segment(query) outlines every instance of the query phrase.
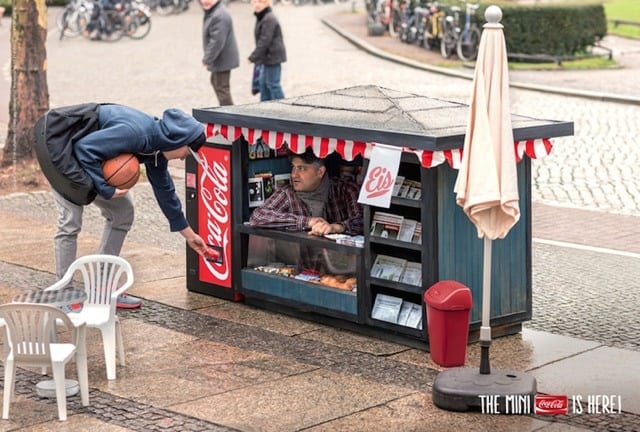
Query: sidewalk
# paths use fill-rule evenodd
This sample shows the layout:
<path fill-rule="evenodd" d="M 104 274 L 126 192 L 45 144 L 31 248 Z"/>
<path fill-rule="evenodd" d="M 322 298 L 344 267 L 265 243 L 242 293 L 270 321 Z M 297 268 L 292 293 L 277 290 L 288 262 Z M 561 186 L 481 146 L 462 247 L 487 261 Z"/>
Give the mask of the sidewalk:
<path fill-rule="evenodd" d="M 106 382 L 99 338 L 93 331 L 88 341 L 90 370 L 91 406 L 83 409 L 76 398 L 69 398 L 70 416 L 65 428 L 70 431 L 170 430 L 312 431 L 411 431 L 488 430 L 503 431 L 608 430 L 614 424 L 627 431 L 640 429 L 640 398 L 631 377 L 640 376 L 640 353 L 526 328 L 521 334 L 494 340 L 491 350 L 492 367 L 525 371 L 535 376 L 541 393 L 577 395 L 620 394 L 624 413 L 604 415 L 530 416 L 489 416 L 476 413 L 456 413 L 440 410 L 431 403 L 430 389 L 439 368 L 425 352 L 239 304 L 188 292 L 185 288 L 183 244 L 179 237 L 149 223 L 136 223 L 122 255 L 132 263 L 137 282 L 131 293 L 146 299 L 142 310 L 121 312 L 128 365 L 118 368 L 118 380 Z M 49 192 L 7 196 L 0 200 L 0 238 L 0 301 L 8 302 L 21 290 L 53 283 L 51 243 L 54 228 L 55 212 Z M 33 371 L 19 374 L 17 401 L 12 404 L 12 420 L 0 422 L 2 430 L 59 430 L 54 401 L 36 400 L 31 390 L 40 377 Z M 98 245 L 100 232 L 100 216 L 90 206 L 85 214 L 87 230 L 81 235 L 79 255 L 93 252 Z M 161 220 L 147 184 L 136 185 L 137 210 L 146 221 Z M 469 345 L 467 365 L 479 366 L 479 346 Z M 178 179 L 177 190 L 183 190 L 182 179 Z"/>
<path fill-rule="evenodd" d="M 10 420 L 0 420 L 0 430 L 45 431 L 204 431 L 452 431 L 631 431 L 640 430 L 640 332 L 632 305 L 638 304 L 640 225 L 635 217 L 593 212 L 534 204 L 534 280 L 538 282 L 544 273 L 556 278 L 561 271 L 573 272 L 562 258 L 567 255 L 580 262 L 580 249 L 549 245 L 541 241 L 556 241 L 615 250 L 627 255 L 619 257 L 591 250 L 583 273 L 571 275 L 578 290 L 552 280 L 543 300 L 534 296 L 535 319 L 519 334 L 494 340 L 491 349 L 491 367 L 524 371 L 536 377 L 540 393 L 575 395 L 621 395 L 623 413 L 555 416 L 491 416 L 478 413 L 452 413 L 435 408 L 431 400 L 431 385 L 440 368 L 431 361 L 428 353 L 392 343 L 187 291 L 184 271 L 184 243 L 179 235 L 168 233 L 147 183 L 135 186 L 136 222 L 121 254 L 133 264 L 136 282 L 130 293 L 146 300 L 141 310 L 121 311 L 127 366 L 118 366 L 118 380 L 107 382 L 99 335 L 92 331 L 88 340 L 91 396 L 90 407 L 82 408 L 77 397 L 68 398 L 69 420 L 63 424 L 58 421 L 55 400 L 37 400 L 33 387 L 42 377 L 35 371 L 20 370 Z M 8 302 L 22 290 L 46 286 L 54 282 L 52 244 L 56 213 L 49 192 L 0 196 L 0 302 Z M 569 321 L 593 323 L 596 318 L 625 321 L 606 342 L 589 340 L 584 329 L 575 328 L 575 337 L 557 335 L 554 318 L 544 314 L 568 301 Z M 614 316 L 611 297 L 574 301 L 567 296 L 591 283 L 612 295 L 617 287 L 632 318 Z M 94 208 L 88 206 L 78 252 L 84 254 L 95 252 L 101 232 L 101 218 Z M 467 366 L 478 367 L 480 355 L 477 343 L 468 346 Z M 177 191 L 184 191 L 183 174 L 180 164 L 174 165 Z M 187 106 L 205 106 L 199 101 L 183 100 Z M 611 274 L 625 276 L 622 281 L 610 279 Z M 586 313 L 578 309 L 584 304 L 590 305 Z"/>

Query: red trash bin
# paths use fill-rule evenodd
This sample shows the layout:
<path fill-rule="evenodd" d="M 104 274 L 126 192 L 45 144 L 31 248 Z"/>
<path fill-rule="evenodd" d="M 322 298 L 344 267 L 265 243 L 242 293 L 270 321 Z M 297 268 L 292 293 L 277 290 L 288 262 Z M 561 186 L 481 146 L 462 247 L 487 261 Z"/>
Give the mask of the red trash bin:
<path fill-rule="evenodd" d="M 468 331 L 472 301 L 471 290 L 459 282 L 452 280 L 446 280 L 438 282 L 425 291 L 423 298 L 427 309 L 427 324 L 430 352 L 432 360 L 443 367 L 463 366 L 466 358 L 466 349 L 468 338 Z"/>

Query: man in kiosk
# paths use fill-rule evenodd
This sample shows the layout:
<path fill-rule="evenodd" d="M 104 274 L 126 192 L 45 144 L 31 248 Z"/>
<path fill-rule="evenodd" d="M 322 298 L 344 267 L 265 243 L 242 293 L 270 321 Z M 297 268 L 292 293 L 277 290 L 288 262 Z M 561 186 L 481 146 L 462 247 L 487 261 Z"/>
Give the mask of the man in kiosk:
<path fill-rule="evenodd" d="M 249 225 L 284 229 L 294 231 L 308 231 L 310 235 L 321 236 L 340 232 L 349 235 L 359 235 L 363 233 L 363 207 L 358 203 L 359 187 L 354 181 L 343 178 L 329 178 L 325 160 L 315 156 L 309 147 L 303 154 L 291 153 L 289 157 L 291 162 L 291 184 L 278 189 L 266 200 L 262 206 L 255 209 L 250 217 Z"/>

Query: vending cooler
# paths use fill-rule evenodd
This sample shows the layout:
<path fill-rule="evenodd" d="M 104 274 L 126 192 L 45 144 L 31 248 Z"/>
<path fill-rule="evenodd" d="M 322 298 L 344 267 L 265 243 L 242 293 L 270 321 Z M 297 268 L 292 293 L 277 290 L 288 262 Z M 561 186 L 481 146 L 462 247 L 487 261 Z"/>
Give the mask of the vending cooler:
<path fill-rule="evenodd" d="M 242 301 L 242 295 L 235 290 L 239 279 L 236 272 L 239 267 L 237 262 L 234 266 L 234 259 L 239 259 L 239 255 L 234 249 L 234 221 L 239 220 L 236 214 L 238 205 L 234 203 L 232 194 L 234 179 L 232 175 L 234 158 L 240 157 L 229 142 L 215 138 L 208 141 L 199 151 L 200 163 L 196 162 L 194 158 L 187 158 L 185 163 L 186 217 L 191 227 L 198 233 L 214 252 L 211 256 L 203 258 L 186 246 L 187 290 L 235 301 Z"/>

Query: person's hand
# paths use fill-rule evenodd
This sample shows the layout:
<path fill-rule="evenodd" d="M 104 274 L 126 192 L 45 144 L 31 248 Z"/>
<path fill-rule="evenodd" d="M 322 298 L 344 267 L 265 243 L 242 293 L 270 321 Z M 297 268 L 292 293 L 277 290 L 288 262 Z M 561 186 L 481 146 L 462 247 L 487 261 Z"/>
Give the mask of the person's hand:
<path fill-rule="evenodd" d="M 340 233 L 344 230 L 343 225 L 338 223 L 332 224 L 328 222 L 322 218 L 314 218 L 317 219 L 314 224 L 310 222 L 311 228 L 309 232 L 310 235 L 321 236 L 328 234 L 336 233 Z"/>
<path fill-rule="evenodd" d="M 314 225 L 315 225 L 322 222 L 326 223 L 326 221 L 324 218 L 320 217 L 310 217 L 308 221 L 308 223 L 307 227 L 310 229 L 312 229 Z"/>
<path fill-rule="evenodd" d="M 189 226 L 179 231 L 180 233 L 186 240 L 188 246 L 192 248 L 195 252 L 204 257 L 217 255 L 216 251 L 208 246 L 204 240 Z"/>
<path fill-rule="evenodd" d="M 188 246 L 190 247 L 201 256 L 205 257 L 208 255 L 213 255 L 214 251 L 210 248 L 207 245 L 202 238 L 198 234 L 193 234 L 195 235 L 186 239 Z"/>
<path fill-rule="evenodd" d="M 112 198 L 117 198 L 122 197 L 127 194 L 128 190 L 129 189 L 122 189 L 116 188 Z"/>

